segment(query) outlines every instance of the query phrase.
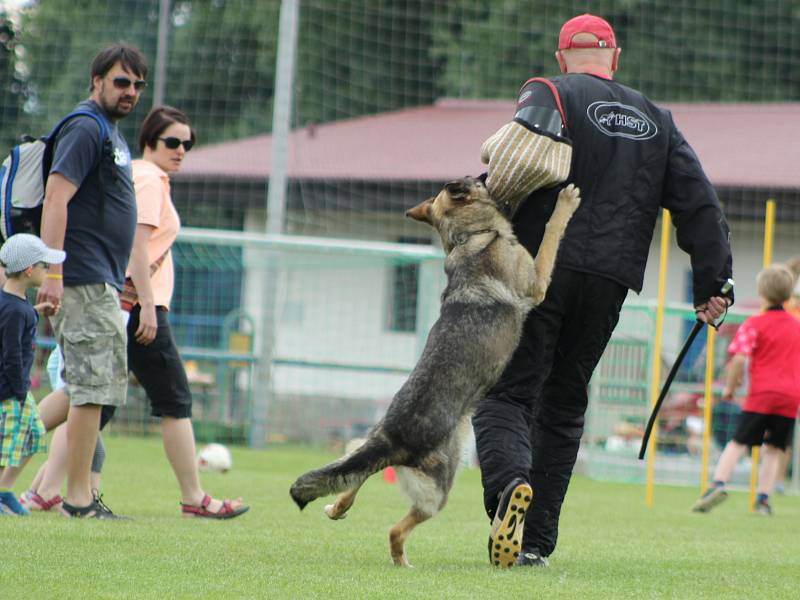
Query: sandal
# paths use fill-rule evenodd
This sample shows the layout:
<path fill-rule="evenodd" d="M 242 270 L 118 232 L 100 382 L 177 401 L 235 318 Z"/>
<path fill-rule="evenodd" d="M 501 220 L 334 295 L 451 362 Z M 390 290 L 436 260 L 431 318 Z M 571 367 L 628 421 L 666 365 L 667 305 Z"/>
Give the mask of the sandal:
<path fill-rule="evenodd" d="M 220 509 L 216 512 L 208 511 L 208 507 L 212 500 L 211 496 L 207 494 L 203 497 L 200 506 L 181 503 L 181 512 L 184 517 L 196 517 L 214 519 L 227 519 L 234 518 L 243 514 L 249 510 L 249 506 L 242 505 L 238 507 L 234 508 L 231 500 L 227 499 L 223 501 Z"/>
<path fill-rule="evenodd" d="M 40 511 L 47 512 L 61 504 L 63 500 L 61 496 L 57 494 L 48 500 L 46 500 L 37 493 L 32 490 L 29 490 L 20 497 L 20 503 L 31 511 Z"/>
<path fill-rule="evenodd" d="M 130 518 L 114 514 L 99 498 L 95 498 L 89 506 L 81 507 L 74 506 L 65 501 L 62 501 L 61 510 L 62 514 L 67 517 L 72 518 L 100 519 L 107 520 L 130 520 Z"/>

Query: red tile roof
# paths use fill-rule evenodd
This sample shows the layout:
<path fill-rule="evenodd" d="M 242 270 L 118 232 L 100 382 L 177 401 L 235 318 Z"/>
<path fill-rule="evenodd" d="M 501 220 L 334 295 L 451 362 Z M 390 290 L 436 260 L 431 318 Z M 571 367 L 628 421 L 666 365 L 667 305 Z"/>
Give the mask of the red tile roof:
<path fill-rule="evenodd" d="M 289 176 L 293 178 L 320 179 L 396 180 L 441 181 L 483 171 L 478 154 L 482 141 L 511 118 L 514 102 L 442 99 L 431 105 L 305 127 L 291 133 L 289 145 Z M 674 103 L 663 105 L 672 110 L 675 121 L 700 158 L 709 177 L 716 186 L 747 187 L 800 188 L 800 104 L 695 104 Z M 262 135 L 231 142 L 199 147 L 187 156 L 182 172 L 184 176 L 213 176 L 256 179 L 269 177 L 271 164 L 271 135 Z"/>

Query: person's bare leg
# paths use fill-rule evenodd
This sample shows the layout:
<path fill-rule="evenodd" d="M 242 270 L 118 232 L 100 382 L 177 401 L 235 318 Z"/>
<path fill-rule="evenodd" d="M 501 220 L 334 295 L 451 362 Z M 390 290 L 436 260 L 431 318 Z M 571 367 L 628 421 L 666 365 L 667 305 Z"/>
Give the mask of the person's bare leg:
<path fill-rule="evenodd" d="M 192 423 L 190 418 L 184 418 L 162 417 L 161 422 L 163 444 L 166 454 L 181 489 L 182 503 L 199 506 L 205 494 L 200 484 L 196 457 L 195 442 Z M 222 501 L 213 498 L 207 509 L 211 512 L 217 512 L 222 507 Z M 234 501 L 232 506 L 236 507 L 240 505 L 241 501 Z"/>
<path fill-rule="evenodd" d="M 48 461 L 45 461 L 40 467 L 30 485 L 28 489 L 34 492 L 38 493 L 39 486 L 40 486 L 45 473 L 47 468 Z"/>
<path fill-rule="evenodd" d="M 770 495 L 773 491 L 778 472 L 781 467 L 784 451 L 768 444 L 762 445 L 762 463 L 759 475 L 758 488 L 758 493 Z"/>
<path fill-rule="evenodd" d="M 734 441 L 730 441 L 726 446 L 717 464 L 714 475 L 714 481 L 728 482 L 738 462 L 742 457 L 747 449 L 747 446 L 738 443 Z"/>
<path fill-rule="evenodd" d="M 785 486 L 786 477 L 792 457 L 792 447 L 788 446 L 781 454 L 779 466 L 775 481 L 775 486 Z"/>
<path fill-rule="evenodd" d="M 37 407 L 43 423 L 47 431 L 50 431 L 66 421 L 69 408 L 69 398 L 64 387 L 52 392 L 40 401 Z"/>
<path fill-rule="evenodd" d="M 50 431 L 60 425 L 66 420 L 69 408 L 69 399 L 63 388 L 54 391 L 47 395 L 37 406 L 41 418 L 46 430 Z M 45 471 L 47 462 L 45 462 L 40 468 L 29 489 L 36 491 Z"/>
<path fill-rule="evenodd" d="M 91 465 L 99 427 L 101 405 L 88 404 L 70 407 L 67 419 L 68 459 L 67 502 L 76 507 L 86 507 L 94 501 L 91 490 Z"/>
<path fill-rule="evenodd" d="M 0 490 L 12 490 L 16 482 L 18 477 L 31 457 L 29 456 L 23 458 L 19 466 L 6 466 L 0 470 Z"/>
<path fill-rule="evenodd" d="M 68 454 L 67 425 L 57 427 L 52 437 L 47 462 L 46 461 L 47 468 L 41 481 L 37 487 L 33 489 L 45 500 L 49 500 L 60 493 L 62 485 L 67 474 Z"/>
<path fill-rule="evenodd" d="M 100 490 L 101 480 L 102 474 L 94 471 L 91 471 L 90 478 L 92 490 Z"/>

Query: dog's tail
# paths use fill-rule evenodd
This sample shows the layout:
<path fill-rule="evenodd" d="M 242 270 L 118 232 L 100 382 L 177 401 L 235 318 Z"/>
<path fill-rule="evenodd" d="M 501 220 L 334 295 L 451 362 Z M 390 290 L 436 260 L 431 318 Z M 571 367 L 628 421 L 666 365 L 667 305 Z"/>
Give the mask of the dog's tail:
<path fill-rule="evenodd" d="M 370 434 L 364 444 L 351 453 L 321 468 L 307 472 L 298 478 L 290 488 L 291 497 L 301 510 L 310 502 L 322 496 L 339 493 L 356 488 L 362 484 L 368 477 L 393 463 L 396 458 L 392 454 L 392 445 L 382 432 L 378 430 Z"/>

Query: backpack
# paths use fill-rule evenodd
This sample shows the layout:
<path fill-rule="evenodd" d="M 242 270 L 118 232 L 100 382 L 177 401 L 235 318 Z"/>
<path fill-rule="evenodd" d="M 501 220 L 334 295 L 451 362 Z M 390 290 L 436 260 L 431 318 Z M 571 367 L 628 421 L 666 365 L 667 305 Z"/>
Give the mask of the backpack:
<path fill-rule="evenodd" d="M 83 116 L 93 118 L 100 128 L 103 141 L 101 155 L 97 168 L 101 165 L 104 157 L 113 155 L 109 129 L 104 119 L 89 111 L 79 110 L 65 116 L 48 135 L 38 138 L 23 136 L 21 143 L 13 148 L 0 167 L 0 241 L 4 241 L 14 233 L 32 233 L 39 236 L 46 181 L 51 167 L 57 136 L 68 122 L 77 117 Z M 101 198 L 104 199 L 102 169 L 99 169 L 100 176 Z"/>

